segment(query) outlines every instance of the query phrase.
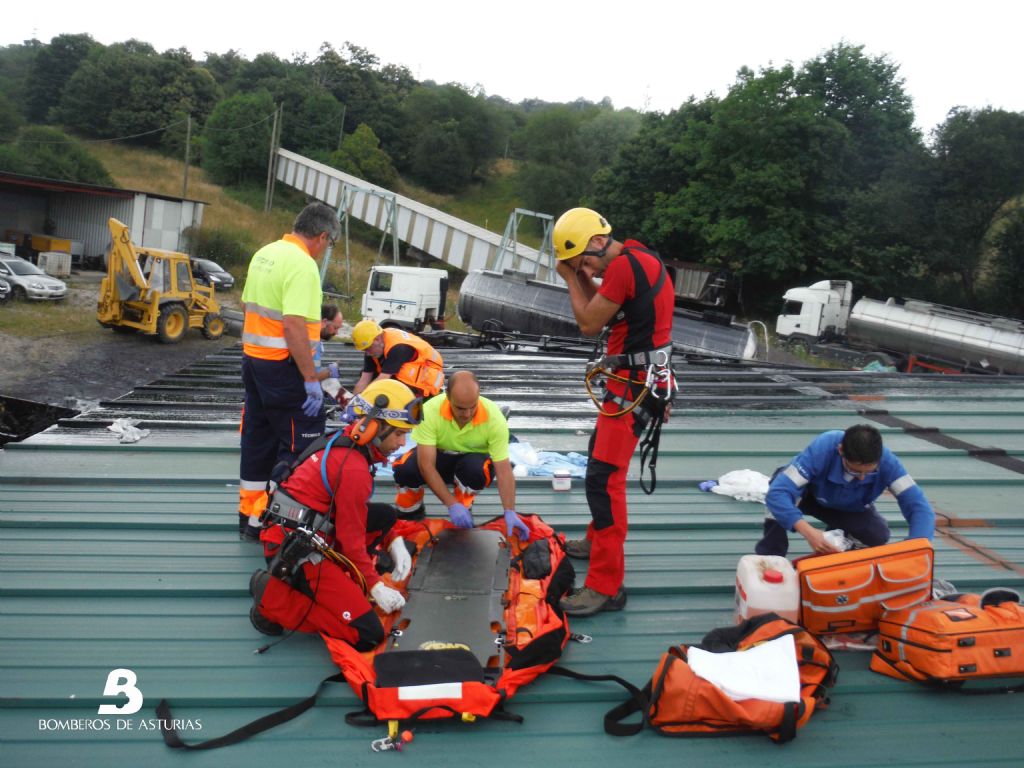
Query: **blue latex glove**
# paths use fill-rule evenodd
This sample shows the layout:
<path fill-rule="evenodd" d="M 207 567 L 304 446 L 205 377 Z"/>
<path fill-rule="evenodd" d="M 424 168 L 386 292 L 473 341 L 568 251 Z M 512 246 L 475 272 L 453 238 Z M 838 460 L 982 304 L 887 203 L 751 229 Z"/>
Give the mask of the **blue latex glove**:
<path fill-rule="evenodd" d="M 307 396 L 302 406 L 303 413 L 309 418 L 313 418 L 317 416 L 321 409 L 323 400 L 323 391 L 319 382 L 304 382 L 304 388 Z"/>
<path fill-rule="evenodd" d="M 451 520 L 455 525 L 461 528 L 473 528 L 473 522 L 472 516 L 468 508 L 463 504 L 456 502 L 448 507 L 448 513 Z"/>
<path fill-rule="evenodd" d="M 524 542 L 529 540 L 530 532 L 528 528 L 515 511 L 507 508 L 504 512 L 507 534 L 507 538 L 511 538 L 514 530 L 519 539 Z"/>
<path fill-rule="evenodd" d="M 337 379 L 340 377 L 338 365 L 335 361 L 335 363 L 330 363 L 328 366 L 329 377 Z"/>

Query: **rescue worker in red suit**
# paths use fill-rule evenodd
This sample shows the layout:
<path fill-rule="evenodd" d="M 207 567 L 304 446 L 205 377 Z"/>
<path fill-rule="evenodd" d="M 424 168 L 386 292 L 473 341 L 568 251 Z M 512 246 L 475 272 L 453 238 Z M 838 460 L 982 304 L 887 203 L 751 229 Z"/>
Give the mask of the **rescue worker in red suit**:
<path fill-rule="evenodd" d="M 254 626 L 264 634 L 279 635 L 285 629 L 321 633 L 346 641 L 361 651 L 371 650 L 384 639 L 383 626 L 367 596 L 371 597 L 385 614 L 400 610 L 406 601 L 395 586 L 408 577 L 412 559 L 402 538 L 388 535 L 396 519 L 396 510 L 388 504 L 368 504 L 373 488 L 372 466 L 403 446 L 408 432 L 419 420 L 421 402 L 401 381 L 385 380 L 371 384 L 351 405 L 358 418 L 327 448 L 328 436 L 310 447 L 272 496 L 267 512 L 272 512 L 283 491 L 288 501 L 329 516 L 319 532 L 325 544 L 348 560 L 347 568 L 315 551 L 301 559 L 288 580 L 277 578 L 274 557 L 287 546 L 286 536 L 295 536 L 279 524 L 266 525 L 261 534 L 271 572 L 260 570 L 251 577 L 250 590 L 255 602 L 249 615 Z M 394 569 L 385 581 L 377 574 L 367 546 L 387 542 Z"/>
<path fill-rule="evenodd" d="M 667 400 L 674 388 L 670 365 L 674 288 L 659 257 L 636 240 L 617 241 L 611 237 L 611 226 L 600 214 L 584 207 L 565 211 L 553 229 L 557 273 L 566 281 L 575 318 L 583 335 L 596 336 L 609 327 L 606 355 L 607 389 L 590 442 L 586 479 L 586 494 L 592 517 L 584 539 L 566 542 L 567 555 L 591 561 L 584 587 L 562 600 L 561 606 L 569 615 L 586 616 L 602 611 L 621 610 L 626 603 L 624 549 L 627 530 L 626 474 L 637 443 L 651 419 L 668 419 Z M 644 391 L 647 373 L 656 362 L 672 381 L 661 402 L 649 393 L 630 411 L 630 407 Z M 603 278 L 599 288 L 593 281 L 593 277 Z"/>

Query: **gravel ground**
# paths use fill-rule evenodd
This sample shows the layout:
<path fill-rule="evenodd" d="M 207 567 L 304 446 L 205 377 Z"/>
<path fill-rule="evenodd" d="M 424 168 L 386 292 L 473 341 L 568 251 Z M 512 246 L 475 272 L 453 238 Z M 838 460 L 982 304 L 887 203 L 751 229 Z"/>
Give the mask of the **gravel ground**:
<path fill-rule="evenodd" d="M 87 331 L 27 338 L 0 331 L 0 395 L 81 409 L 96 401 L 115 398 L 160 377 L 177 371 L 221 349 L 238 343 L 238 339 L 227 335 L 216 341 L 206 340 L 198 330 L 190 330 L 180 343 L 162 344 L 154 338 L 138 334 L 116 333 L 95 323 Z M 94 319 L 100 273 L 83 272 L 70 277 L 67 304 Z M 238 291 L 217 297 L 226 308 L 238 307 Z M 5 308 L 0 308 L 0 329 Z"/>

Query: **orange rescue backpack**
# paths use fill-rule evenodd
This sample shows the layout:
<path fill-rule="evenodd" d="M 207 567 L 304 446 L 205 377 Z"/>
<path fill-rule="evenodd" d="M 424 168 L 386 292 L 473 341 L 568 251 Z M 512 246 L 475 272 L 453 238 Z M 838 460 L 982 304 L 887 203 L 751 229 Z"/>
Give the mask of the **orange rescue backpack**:
<path fill-rule="evenodd" d="M 790 741 L 816 710 L 828 707 L 826 692 L 837 681 L 838 667 L 829 651 L 821 641 L 803 628 L 771 613 L 757 616 L 735 626 L 711 630 L 697 647 L 717 653 L 749 650 L 759 644 L 791 634 L 794 638 L 801 685 L 800 701 L 783 703 L 754 699 L 735 700 L 713 684 L 697 676 L 688 665 L 688 645 L 671 646 L 662 656 L 651 679 L 640 689 L 614 676 L 585 676 L 555 667 L 551 672 L 581 679 L 615 680 L 631 691 L 631 698 L 607 712 L 604 719 L 605 732 L 618 736 L 634 735 L 648 725 L 665 736 L 687 736 L 765 732 L 778 743 Z M 641 721 L 637 723 L 621 722 L 636 712 L 641 712 Z"/>

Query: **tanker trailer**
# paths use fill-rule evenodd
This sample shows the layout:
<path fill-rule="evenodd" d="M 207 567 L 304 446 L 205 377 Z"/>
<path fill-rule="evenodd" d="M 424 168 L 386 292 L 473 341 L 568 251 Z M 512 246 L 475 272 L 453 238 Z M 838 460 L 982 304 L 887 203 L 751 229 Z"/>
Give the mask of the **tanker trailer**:
<path fill-rule="evenodd" d="M 460 289 L 457 311 L 464 323 L 477 330 L 500 330 L 540 336 L 578 337 L 580 332 L 574 316 L 566 287 L 532 279 L 529 275 L 509 270 L 502 271 L 474 270 L 467 275 Z M 715 357 L 726 357 L 736 359 L 754 359 L 758 347 L 753 332 L 748 326 L 733 322 L 731 316 L 722 312 L 707 310 L 700 312 L 676 307 L 674 312 L 672 336 L 673 344 L 680 351 Z"/>
<path fill-rule="evenodd" d="M 776 322 L 776 334 L 790 345 L 847 365 L 861 367 L 873 361 L 895 366 L 907 373 L 916 370 L 959 371 L 1024 374 L 1024 322 L 1017 320 L 916 300 L 889 299 L 884 301 L 867 298 L 852 303 L 852 282 L 825 280 L 804 288 L 793 288 L 785 292 L 783 309 Z"/>
<path fill-rule="evenodd" d="M 927 369 L 1024 374 L 1024 322 L 1007 318 L 911 299 L 903 301 L 890 299 L 885 302 L 863 297 L 853 305 L 847 327 L 848 343 L 859 348 L 880 350 L 897 360 L 902 370 Z"/>

